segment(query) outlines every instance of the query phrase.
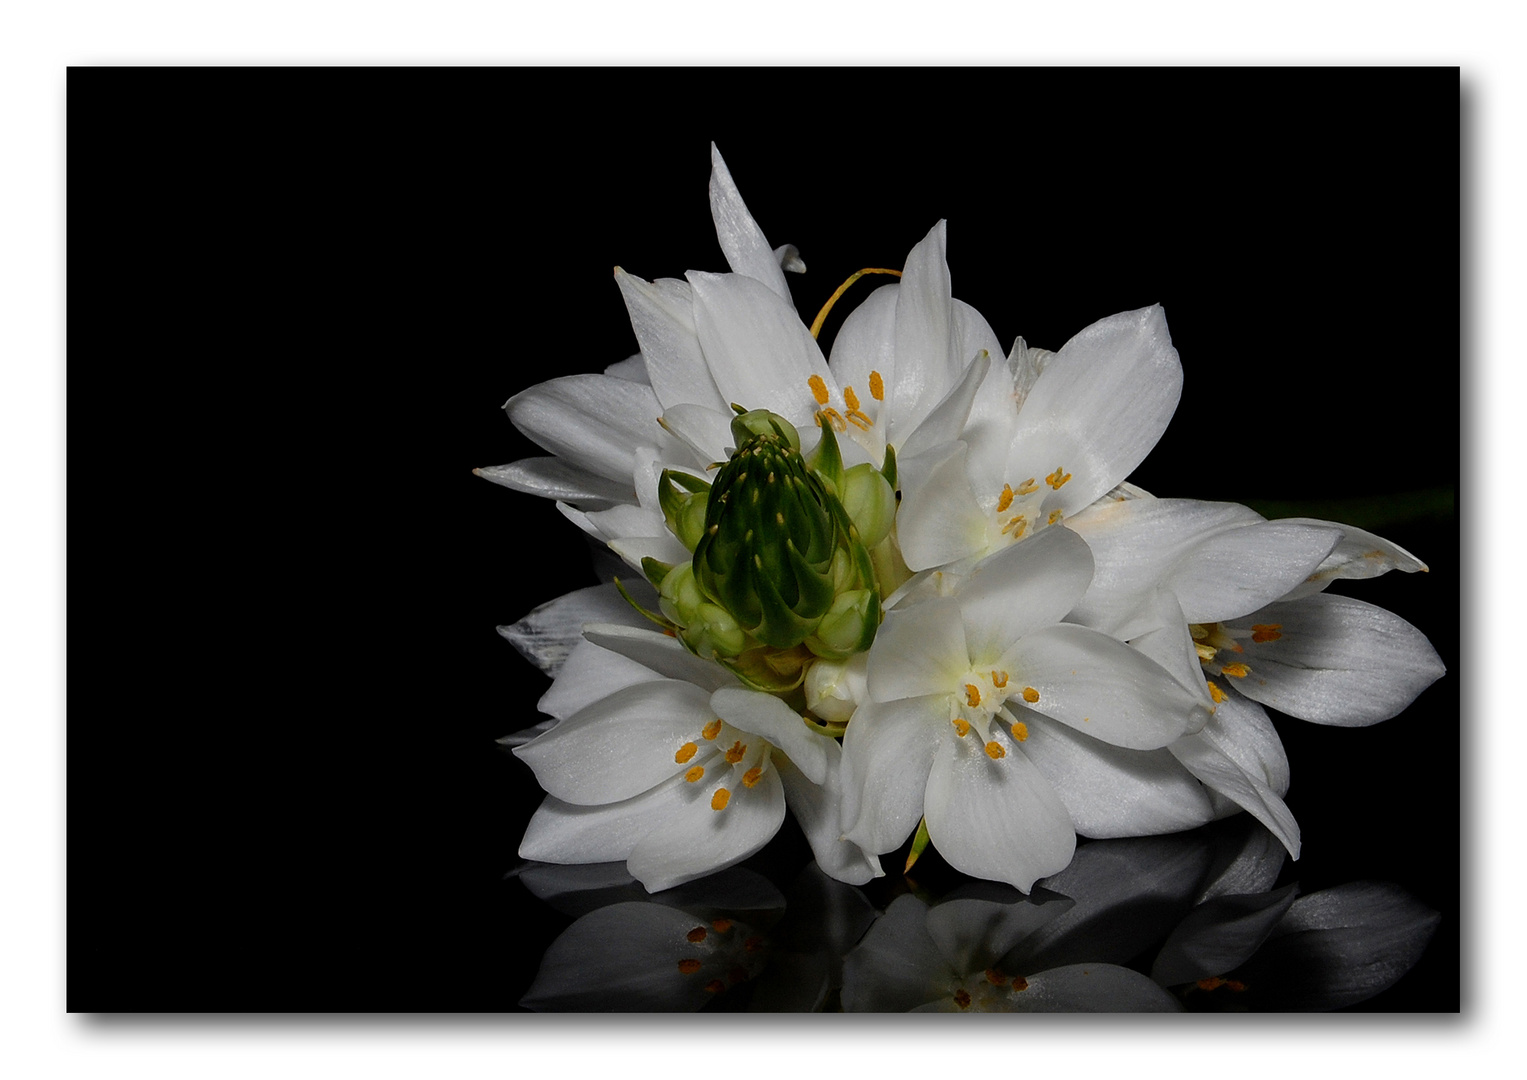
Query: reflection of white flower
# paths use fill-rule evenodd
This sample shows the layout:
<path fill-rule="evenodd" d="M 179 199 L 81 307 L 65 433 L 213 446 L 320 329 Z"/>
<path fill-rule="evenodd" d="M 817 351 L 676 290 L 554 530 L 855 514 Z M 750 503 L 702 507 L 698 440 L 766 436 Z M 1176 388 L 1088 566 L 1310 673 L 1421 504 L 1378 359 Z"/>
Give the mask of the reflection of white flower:
<path fill-rule="evenodd" d="M 1157 783 L 1149 776 L 1110 791 L 1085 790 L 1106 768 L 1109 747 L 1155 750 L 1204 725 L 1208 709 L 1165 670 L 1129 646 L 1094 630 L 1060 623 L 1088 586 L 1092 568 L 1087 546 L 1068 530 L 1050 530 L 987 559 L 962 581 L 958 593 L 899 608 L 890 614 L 868 656 L 867 701 L 856 712 L 844 736 L 846 836 L 872 851 L 885 852 L 901 845 L 924 816 L 932 843 L 950 864 L 965 872 L 1029 889 L 1036 878 L 1058 871 L 1071 859 L 1076 829 L 1066 800 L 1145 804 L 1139 814 L 1175 813 L 1178 793 L 1194 794 L 1192 783 Z M 1083 781 L 1063 796 L 1030 756 L 1053 758 L 1053 779 Z M 1061 761 L 1097 747 L 1100 770 L 1067 769 Z M 1208 819 L 1180 816 L 1166 828 L 1185 828 Z"/>

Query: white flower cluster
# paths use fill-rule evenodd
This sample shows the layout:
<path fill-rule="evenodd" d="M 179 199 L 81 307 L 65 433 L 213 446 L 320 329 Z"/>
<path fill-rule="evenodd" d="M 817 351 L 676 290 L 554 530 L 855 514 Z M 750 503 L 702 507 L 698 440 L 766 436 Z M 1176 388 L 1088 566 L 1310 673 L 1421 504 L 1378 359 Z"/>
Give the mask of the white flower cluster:
<path fill-rule="evenodd" d="M 555 599 L 502 633 L 556 679 L 539 706 L 552 719 L 510 740 L 548 794 L 520 845 L 523 857 L 557 863 L 620 861 L 651 891 L 665 889 L 738 863 L 774 837 L 789 806 L 827 874 L 856 885 L 882 874 L 880 854 L 930 843 L 957 870 L 1024 889 L 1070 863 L 1077 839 L 1174 833 L 1244 809 L 1266 824 L 1297 858 L 1300 835 L 1285 803 L 1289 764 L 1263 706 L 1316 723 L 1361 727 L 1396 715 L 1445 670 L 1425 636 L 1389 611 L 1323 591 L 1331 581 L 1426 568 L 1405 550 L 1362 530 L 1314 519 L 1267 520 L 1240 504 L 1154 497 L 1124 481 L 1160 438 L 1178 402 L 1183 373 L 1160 306 L 1118 314 L 1086 327 L 1056 352 L 1001 344 L 981 314 L 952 297 L 942 221 L 910 253 L 898 279 L 871 292 L 845 320 L 827 357 L 793 307 L 783 270 L 804 271 L 794 247 L 770 248 L 714 148 L 710 206 L 731 272 L 649 282 L 616 270 L 640 351 L 599 375 L 575 375 L 532 386 L 507 402 L 510 420 L 549 454 L 478 472 L 498 484 L 554 499 L 568 518 L 631 565 L 630 579 Z"/>

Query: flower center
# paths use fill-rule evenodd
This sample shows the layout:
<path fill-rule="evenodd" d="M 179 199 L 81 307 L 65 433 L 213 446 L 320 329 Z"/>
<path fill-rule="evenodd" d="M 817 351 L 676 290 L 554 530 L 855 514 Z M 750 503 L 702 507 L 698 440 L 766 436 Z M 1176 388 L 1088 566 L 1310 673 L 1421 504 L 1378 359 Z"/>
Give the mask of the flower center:
<path fill-rule="evenodd" d="M 1033 688 L 1014 681 L 1006 671 L 991 669 L 973 669 L 967 672 L 957 692 L 950 695 L 950 722 L 958 738 L 976 737 L 983 745 L 984 753 L 993 760 L 1000 760 L 1006 756 L 1006 749 L 1003 743 L 993 737 L 993 719 L 1000 717 L 1013 739 L 1021 743 L 1028 738 L 1028 727 L 1016 718 L 1006 704 L 1010 697 L 1017 697 L 1030 704 L 1039 701 L 1039 692 Z"/>
<path fill-rule="evenodd" d="M 1059 465 L 1044 478 L 1028 477 L 1016 486 L 1007 482 L 993 500 L 989 495 L 983 502 L 984 507 L 992 516 L 993 525 L 998 536 L 1007 538 L 1006 542 L 1010 543 L 1061 521 L 1063 513 L 1060 507 L 1046 504 L 1052 495 L 1072 479 L 1072 474 Z"/>
<path fill-rule="evenodd" d="M 713 718 L 691 739 L 685 741 L 675 749 L 675 764 L 688 766 L 682 775 L 686 784 L 708 793 L 709 806 L 718 813 L 726 810 L 736 796 L 756 787 L 770 766 L 769 752 L 772 747 L 766 740 L 732 727 L 719 718 Z"/>
<path fill-rule="evenodd" d="M 1244 643 L 1248 640 L 1255 644 L 1266 644 L 1282 639 L 1282 624 L 1254 624 L 1248 629 L 1228 627 L 1221 623 L 1190 624 L 1189 630 L 1202 667 L 1207 674 L 1237 679 L 1246 678 L 1253 668 L 1244 660 Z M 1212 697 L 1217 704 L 1225 699 L 1224 691 L 1211 679 L 1206 680 Z"/>

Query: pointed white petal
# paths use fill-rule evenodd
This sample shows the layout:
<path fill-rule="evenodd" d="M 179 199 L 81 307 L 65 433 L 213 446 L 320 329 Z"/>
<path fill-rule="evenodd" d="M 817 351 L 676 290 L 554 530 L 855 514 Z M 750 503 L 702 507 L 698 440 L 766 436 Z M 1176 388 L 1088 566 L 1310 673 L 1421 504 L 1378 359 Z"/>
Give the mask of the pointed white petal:
<path fill-rule="evenodd" d="M 853 885 L 862 885 L 883 874 L 878 857 L 844 838 L 840 811 L 843 786 L 841 771 L 842 749 L 836 741 L 828 739 L 826 743 L 827 768 L 823 783 L 812 782 L 785 754 L 776 753 L 772 759 L 782 781 L 788 806 L 805 834 L 819 868 L 833 879 Z"/>
<path fill-rule="evenodd" d="M 970 664 L 959 603 L 951 598 L 937 598 L 899 609 L 887 616 L 868 655 L 867 688 L 872 699 L 883 702 L 934 694 L 949 695 L 957 690 Z"/>
<path fill-rule="evenodd" d="M 620 654 L 668 678 L 694 684 L 708 694 L 723 687 L 738 686 L 736 678 L 719 664 L 690 653 L 676 638 L 656 630 L 643 618 L 639 624 L 623 625 L 589 623 L 584 626 L 583 633 L 588 640 L 604 648 Z"/>
<path fill-rule="evenodd" d="M 1164 583 L 1175 592 L 1190 623 L 1218 622 L 1244 615 L 1278 598 L 1305 579 L 1322 562 L 1341 537 L 1335 529 L 1278 522 L 1263 522 L 1223 532 L 1194 546 L 1172 570 Z"/>
<path fill-rule="evenodd" d="M 777 832 L 787 812 L 783 790 L 777 771 L 769 767 L 754 787 L 731 786 L 731 772 L 721 771 L 722 781 L 684 784 L 686 791 L 676 789 L 679 805 L 676 811 L 638 842 L 628 858 L 630 872 L 651 892 L 661 891 L 736 864 L 761 849 Z M 730 794 L 722 810 L 714 809 L 717 792 L 724 787 Z"/>
<path fill-rule="evenodd" d="M 487 480 L 514 490 L 548 498 L 596 505 L 628 501 L 634 496 L 629 484 L 604 477 L 557 457 L 533 457 L 500 466 L 485 467 L 473 470 L 475 474 Z"/>
<path fill-rule="evenodd" d="M 710 700 L 710 708 L 720 718 L 743 731 L 759 735 L 787 754 L 813 783 L 820 784 L 826 782 L 828 763 L 827 745 L 837 745 L 834 741 L 806 727 L 801 716 L 777 697 L 746 688 L 726 688 L 715 691 Z"/>
<path fill-rule="evenodd" d="M 655 421 L 663 410 L 651 388 L 602 374 L 568 376 L 537 384 L 514 396 L 504 405 L 510 419 L 521 432 L 544 448 L 582 468 L 609 479 L 627 483 L 633 471 L 635 447 L 653 444 L 662 434 Z"/>
<path fill-rule="evenodd" d="M 581 641 L 584 625 L 590 623 L 615 623 L 633 627 L 650 624 L 624 600 L 611 585 L 598 585 L 574 591 L 538 607 L 514 624 L 497 628 L 499 634 L 534 664 L 549 675 L 556 676 L 572 648 Z M 639 601 L 656 605 L 656 595 L 645 582 L 634 582 L 630 588 Z"/>
<path fill-rule="evenodd" d="M 1305 518 L 1278 519 L 1281 523 L 1310 525 L 1336 528 L 1343 533 L 1342 540 L 1310 577 L 1281 599 L 1291 600 L 1323 590 L 1331 581 L 1340 579 L 1355 580 L 1372 578 L 1394 570 L 1410 573 L 1427 571 L 1428 567 L 1408 551 L 1380 536 L 1345 524 Z"/>
<path fill-rule="evenodd" d="M 645 364 L 648 380 L 664 410 L 680 404 L 695 404 L 723 411 L 726 405 L 709 374 L 695 326 L 692 292 L 688 283 L 674 279 L 661 279 L 649 283 L 616 267 L 615 279 L 624 300 Z"/>
<path fill-rule="evenodd" d="M 1103 318 L 1074 337 L 1048 361 L 1020 410 L 1007 474 L 1014 477 L 1043 476 L 1062 466 L 1075 478 L 1045 500 L 1044 509 L 1062 508 L 1069 517 L 1125 479 L 1155 445 L 1176 408 L 1182 386 L 1182 371 L 1176 350 L 1172 347 L 1162 308 L 1155 306 Z"/>
<path fill-rule="evenodd" d="M 1396 716 L 1446 670 L 1427 638 L 1407 621 L 1379 607 L 1345 597 L 1320 593 L 1286 603 L 1276 603 L 1231 624 L 1235 629 L 1276 623 L 1280 637 L 1260 644 L 1246 638 L 1241 656 L 1251 673 L 1232 682 L 1236 689 L 1256 701 L 1300 719 L 1337 726 L 1366 726 Z"/>
<path fill-rule="evenodd" d="M 712 171 L 709 190 L 712 215 L 721 247 L 733 272 L 751 277 L 763 283 L 788 303 L 791 299 L 782 271 L 781 260 L 770 247 L 762 231 L 748 210 L 718 149 L 712 144 Z"/>
<path fill-rule="evenodd" d="M 848 314 L 833 341 L 829 365 L 839 386 L 853 387 L 865 413 L 874 420 L 883 446 L 890 423 L 890 395 L 887 389 L 895 385 L 895 323 L 899 285 L 891 284 L 877 288 Z M 875 400 L 871 390 L 871 372 L 880 374 L 885 400 Z"/>
<path fill-rule="evenodd" d="M 681 404 L 668 409 L 663 415 L 660 422 L 665 429 L 694 453 L 696 462 L 703 468 L 713 463 L 725 461 L 733 439 L 730 429 L 730 422 L 735 413 L 729 408 L 723 412 L 707 406 Z"/>
<path fill-rule="evenodd" d="M 946 694 L 882 704 L 867 702 L 861 705 L 847 727 L 843 745 L 843 796 L 842 813 L 846 837 L 874 854 L 894 850 L 912 834 L 924 812 L 924 790 L 938 744 L 950 729 Z"/>
<path fill-rule="evenodd" d="M 892 402 L 893 425 L 887 438 L 899 444 L 955 383 L 968 358 L 955 356 L 955 332 L 949 271 L 945 257 L 946 223 L 941 220 L 908 255 L 899 289 L 896 313 L 896 380 L 886 388 Z"/>
<path fill-rule="evenodd" d="M 1026 706 L 1090 736 L 1119 746 L 1140 750 L 1159 748 L 1204 725 L 1209 716 L 1198 698 L 1180 685 L 1166 670 L 1125 644 L 1083 627 L 1065 624 L 1047 627 L 1023 637 L 1000 663 L 1013 682 L 1037 690 L 1038 700 Z"/>
<path fill-rule="evenodd" d="M 988 880 L 1003 881 L 1029 893 L 1036 879 L 1059 871 L 1069 863 L 1075 848 L 1075 834 L 1068 812 L 1050 785 L 1020 750 L 1009 750 L 1001 760 L 989 759 L 977 737 L 942 739 L 928 776 L 925 809 L 930 840 L 944 860 L 958 871 Z"/>
<path fill-rule="evenodd" d="M 625 657 L 581 639 L 572 649 L 552 686 L 536 705 L 540 711 L 558 719 L 569 717 L 580 710 L 631 686 L 656 680 L 660 674 Z"/>
<path fill-rule="evenodd" d="M 649 386 L 651 385 L 644 358 L 639 352 L 621 361 L 617 362 L 606 367 L 604 373 L 610 376 Z"/>
<path fill-rule="evenodd" d="M 990 354 L 981 351 L 970 360 L 959 379 L 906 437 L 897 454 L 911 457 L 959 439 L 968 419 L 976 394 L 992 367 Z"/>
<path fill-rule="evenodd" d="M 905 460 L 897 459 L 902 498 L 897 514 L 897 538 L 908 567 L 915 571 L 951 563 L 984 550 L 988 546 L 989 517 L 981 508 L 965 472 L 967 447 L 957 441 Z"/>

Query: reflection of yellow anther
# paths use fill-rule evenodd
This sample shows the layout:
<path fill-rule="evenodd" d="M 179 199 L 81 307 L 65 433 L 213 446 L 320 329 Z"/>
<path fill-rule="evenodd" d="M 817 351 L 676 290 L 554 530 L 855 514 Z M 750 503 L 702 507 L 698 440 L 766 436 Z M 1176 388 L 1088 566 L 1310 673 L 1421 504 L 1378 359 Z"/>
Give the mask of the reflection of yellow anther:
<path fill-rule="evenodd" d="M 727 918 L 717 918 L 712 921 L 712 926 L 714 930 L 719 933 L 726 933 L 731 929 L 732 921 Z"/>
<path fill-rule="evenodd" d="M 1026 726 L 1023 722 L 1015 722 L 1011 727 L 1010 732 L 1017 742 L 1023 742 L 1027 740 L 1030 735 Z"/>
<path fill-rule="evenodd" d="M 734 742 L 733 746 L 725 752 L 725 758 L 728 764 L 735 764 L 739 762 L 746 753 L 746 746 L 739 740 Z"/>
<path fill-rule="evenodd" d="M 1021 484 L 1016 491 L 1016 495 L 1027 495 L 1038 489 L 1037 480 L 1033 477 L 1029 477 Z"/>
<path fill-rule="evenodd" d="M 722 726 L 722 721 L 718 718 L 714 719 L 703 728 L 701 733 L 702 737 L 708 740 L 714 740 L 719 733 Z"/>
<path fill-rule="evenodd" d="M 1227 695 L 1211 680 L 1206 680 L 1208 689 L 1214 702 L 1218 704 L 1226 700 Z"/>
<path fill-rule="evenodd" d="M 992 682 L 994 687 L 999 689 L 1004 688 L 1007 684 L 1009 676 L 1006 671 L 991 671 Z"/>
<path fill-rule="evenodd" d="M 877 371 L 872 370 L 869 377 L 869 383 L 871 396 L 878 401 L 884 401 L 884 383 L 881 374 Z"/>
<path fill-rule="evenodd" d="M 970 724 L 962 718 L 955 718 L 952 722 L 958 736 L 962 738 L 968 735 L 970 728 Z"/>
<path fill-rule="evenodd" d="M 1252 642 L 1257 643 L 1264 643 L 1280 639 L 1281 624 L 1257 624 L 1252 626 Z"/>
<path fill-rule="evenodd" d="M 693 943 L 701 943 L 707 938 L 707 930 L 702 926 L 698 926 L 689 931 L 686 936 L 687 940 Z"/>
<path fill-rule="evenodd" d="M 694 756 L 698 749 L 696 744 L 692 742 L 687 742 L 675 753 L 675 759 L 676 763 L 686 763 Z"/>
<path fill-rule="evenodd" d="M 1028 981 L 1022 976 L 1014 976 L 1011 985 L 1012 992 L 1020 992 L 1028 989 Z"/>
<path fill-rule="evenodd" d="M 759 935 L 752 935 L 745 940 L 744 945 L 745 952 L 756 953 L 762 949 L 765 940 Z"/>
<path fill-rule="evenodd" d="M 762 774 L 762 766 L 754 766 L 747 771 L 743 777 L 744 786 L 750 789 L 758 783 Z"/>
<path fill-rule="evenodd" d="M 1062 509 L 1058 508 L 1050 512 L 1047 520 L 1047 524 L 1054 525 L 1062 519 L 1063 515 Z"/>
<path fill-rule="evenodd" d="M 722 992 L 726 989 L 725 984 L 719 979 L 713 979 L 703 988 L 708 992 L 714 994 L 718 994 Z"/>
<path fill-rule="evenodd" d="M 965 684 L 967 703 L 970 707 L 978 707 L 981 702 L 981 698 L 978 688 L 973 684 Z"/>
<path fill-rule="evenodd" d="M 727 806 L 730 795 L 728 789 L 722 788 L 718 788 L 713 795 L 711 802 L 711 808 L 715 811 L 721 811 Z"/>
<path fill-rule="evenodd" d="M 693 958 L 687 958 L 678 961 L 678 970 L 685 975 L 693 974 L 701 969 L 701 961 Z"/>
<path fill-rule="evenodd" d="M 1064 472 L 1063 467 L 1058 466 L 1054 472 L 1046 476 L 1046 481 L 1053 489 L 1057 490 L 1072 478 L 1072 474 Z"/>
<path fill-rule="evenodd" d="M 1002 986 L 1006 984 L 1008 980 L 1006 975 L 996 969 L 988 969 L 985 974 L 988 982 L 995 986 Z"/>
<path fill-rule="evenodd" d="M 993 740 L 986 743 L 984 749 L 987 756 L 993 760 L 997 760 L 1005 757 L 1005 750 L 999 742 Z"/>
<path fill-rule="evenodd" d="M 1005 512 L 1011 504 L 1014 498 L 1014 494 L 1013 490 L 1009 484 L 1004 484 L 1003 492 L 1001 492 L 997 506 L 997 513 Z"/>
<path fill-rule="evenodd" d="M 830 401 L 830 396 L 824 381 L 820 375 L 814 374 L 808 378 L 808 384 L 818 405 L 825 405 Z"/>
<path fill-rule="evenodd" d="M 705 770 L 703 766 L 696 765 L 690 768 L 685 774 L 685 780 L 690 783 L 694 783 L 704 776 Z"/>
<path fill-rule="evenodd" d="M 1022 696 L 1025 701 L 1031 704 L 1036 703 L 1040 700 L 1040 695 L 1038 691 L 1031 686 L 1026 686 L 1022 691 Z"/>
<path fill-rule="evenodd" d="M 1238 663 L 1224 664 L 1221 670 L 1226 675 L 1236 678 L 1245 678 L 1249 673 L 1249 668 L 1244 664 Z"/>
<path fill-rule="evenodd" d="M 953 999 L 959 1008 L 964 1009 L 968 1008 L 971 1003 L 971 996 L 965 989 L 961 988 L 955 991 L 953 995 Z"/>
<path fill-rule="evenodd" d="M 846 406 L 849 411 L 854 411 L 860 409 L 860 402 L 852 386 L 846 386 L 843 392 L 843 398 Z"/>

